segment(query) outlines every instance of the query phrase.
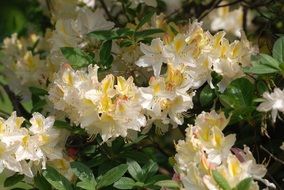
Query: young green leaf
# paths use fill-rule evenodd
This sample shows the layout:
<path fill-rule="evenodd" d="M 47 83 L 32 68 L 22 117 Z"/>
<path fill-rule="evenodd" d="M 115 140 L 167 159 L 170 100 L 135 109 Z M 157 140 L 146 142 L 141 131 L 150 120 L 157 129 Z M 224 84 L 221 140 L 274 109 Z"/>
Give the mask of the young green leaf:
<path fill-rule="evenodd" d="M 9 176 L 9 177 L 5 179 L 4 183 L 4 187 L 9 187 L 14 185 L 21 181 L 22 181 L 22 180 L 24 177 L 24 175 L 17 173 L 13 174 L 15 175 Z"/>
<path fill-rule="evenodd" d="M 231 188 L 228 182 L 227 181 L 218 171 L 214 170 L 212 171 L 213 177 L 215 181 L 221 189 L 226 190 L 231 190 Z"/>
<path fill-rule="evenodd" d="M 135 187 L 135 182 L 132 178 L 126 177 L 122 177 L 121 179 L 116 182 L 115 182 L 113 186 L 118 189 L 133 189 L 134 185 Z"/>
<path fill-rule="evenodd" d="M 77 182 L 77 186 L 81 187 L 81 188 L 89 190 L 93 190 L 95 188 L 96 184 L 96 182 L 93 174 L 91 170 L 84 164 L 80 162 L 72 162 L 70 165 L 72 170 L 77 177 L 82 181 L 78 183 Z"/>
<path fill-rule="evenodd" d="M 100 49 L 100 64 L 102 64 L 104 68 L 109 68 L 112 63 L 113 59 L 113 56 L 111 55 L 112 41 L 110 40 L 106 41 L 102 44 L 102 45 Z"/>
<path fill-rule="evenodd" d="M 208 106 L 212 104 L 214 99 L 216 96 L 213 89 L 211 89 L 209 85 L 206 85 L 202 90 L 199 97 L 200 104 L 204 107 Z"/>
<path fill-rule="evenodd" d="M 153 176 L 149 178 L 147 178 L 146 183 L 145 182 L 146 186 L 151 186 L 157 182 L 160 181 L 166 180 L 170 180 L 171 179 L 167 176 L 163 175 L 157 175 Z"/>
<path fill-rule="evenodd" d="M 252 182 L 252 178 L 248 177 L 250 178 L 246 178 L 244 179 L 240 182 L 239 183 L 236 187 L 235 189 L 238 190 L 249 190 Z"/>
<path fill-rule="evenodd" d="M 171 180 L 161 180 L 163 181 L 156 182 L 155 185 L 157 186 L 169 188 L 179 189 L 180 188 L 180 184 L 179 186 L 178 182 Z"/>
<path fill-rule="evenodd" d="M 252 67 L 248 67 L 244 68 L 244 72 L 248 73 L 261 74 L 265 74 L 276 73 L 280 71 L 280 69 L 279 64 L 280 64 L 277 60 L 270 56 L 265 54 L 260 54 L 252 63 L 253 64 Z"/>
<path fill-rule="evenodd" d="M 34 178 L 34 182 L 36 187 L 41 190 L 52 190 L 52 188 L 50 184 L 48 182 L 41 174 L 37 174 Z"/>
<path fill-rule="evenodd" d="M 272 53 L 273 57 L 274 58 L 280 62 L 280 63 L 284 63 L 284 37 L 282 37 L 278 39 L 274 44 Z"/>
<path fill-rule="evenodd" d="M 128 168 L 127 164 L 122 164 L 112 169 L 105 173 L 102 177 L 98 179 L 97 186 L 98 189 L 108 186 L 112 184 L 117 181 L 124 175 Z"/>
<path fill-rule="evenodd" d="M 143 166 L 142 171 L 142 180 L 144 183 L 147 179 L 147 181 L 150 179 L 157 173 L 158 169 L 159 168 L 157 163 L 151 160 L 147 163 L 147 164 Z"/>
<path fill-rule="evenodd" d="M 88 65 L 93 63 L 93 60 L 91 56 L 86 53 L 82 50 L 78 48 L 66 47 L 65 47 L 60 48 L 60 49 L 65 58 L 68 60 L 70 65 L 75 69 L 77 69 L 88 66 Z"/>
<path fill-rule="evenodd" d="M 139 31 L 135 33 L 135 36 L 138 38 L 142 38 L 142 39 L 149 36 L 160 33 L 161 33 L 165 32 L 161 29 L 146 29 L 148 30 Z"/>
<path fill-rule="evenodd" d="M 251 106 L 253 101 L 254 95 L 254 91 L 255 87 L 248 79 L 244 78 L 239 78 L 230 83 L 229 85 L 223 94 L 219 96 L 221 103 L 227 108 L 233 108 L 233 109 L 244 106 Z"/>
<path fill-rule="evenodd" d="M 73 190 L 71 183 L 55 169 L 49 166 L 47 166 L 46 170 L 43 171 L 43 175 L 45 178 L 55 189 L 60 190 Z"/>
<path fill-rule="evenodd" d="M 74 173 L 80 180 L 85 181 L 89 181 L 94 180 L 94 176 L 91 170 L 84 164 L 80 162 L 76 161 L 70 163 L 71 168 Z"/>
<path fill-rule="evenodd" d="M 97 30 L 99 31 L 95 31 L 88 33 L 88 36 L 95 38 L 98 40 L 102 40 L 104 41 L 111 40 L 117 38 L 117 35 L 114 31 L 110 30 Z"/>
<path fill-rule="evenodd" d="M 143 171 L 139 164 L 135 161 L 133 160 L 129 160 L 127 161 L 128 167 L 128 171 L 129 173 L 135 180 L 143 182 Z"/>
<path fill-rule="evenodd" d="M 153 11 L 150 12 L 143 17 L 137 26 L 135 30 L 137 31 L 139 29 L 147 22 L 149 22 L 153 16 L 155 12 Z"/>
<path fill-rule="evenodd" d="M 29 87 L 30 92 L 34 95 L 41 96 L 43 96 L 48 95 L 48 91 L 47 90 L 36 87 Z"/>

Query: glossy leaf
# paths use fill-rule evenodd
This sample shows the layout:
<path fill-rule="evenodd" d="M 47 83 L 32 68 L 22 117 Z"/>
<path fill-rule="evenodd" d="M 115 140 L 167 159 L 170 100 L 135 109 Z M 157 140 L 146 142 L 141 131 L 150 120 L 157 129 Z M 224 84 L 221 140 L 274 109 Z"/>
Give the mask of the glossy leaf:
<path fill-rule="evenodd" d="M 97 187 L 98 189 L 104 187 L 108 186 L 112 184 L 117 181 L 124 175 L 128 168 L 127 164 L 122 164 L 112 169 L 107 172 L 99 179 L 98 178 Z"/>
<path fill-rule="evenodd" d="M 71 183 L 55 169 L 49 166 L 47 166 L 46 170 L 43 171 L 43 175 L 45 178 L 55 189 L 60 190 L 73 190 Z"/>

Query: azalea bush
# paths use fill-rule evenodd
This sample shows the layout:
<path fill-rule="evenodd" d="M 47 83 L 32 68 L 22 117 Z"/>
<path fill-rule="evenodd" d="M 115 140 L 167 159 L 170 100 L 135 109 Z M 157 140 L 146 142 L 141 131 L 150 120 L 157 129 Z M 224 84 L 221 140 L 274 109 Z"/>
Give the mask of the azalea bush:
<path fill-rule="evenodd" d="M 235 1 L 207 0 L 91 0 L 12 0 L 0 3 L 0 36 L 2 41 L 0 55 L 0 96 L 0 189 L 59 190 L 137 189 L 233 190 L 278 189 L 284 188 L 284 131 L 283 127 L 284 99 L 284 39 L 283 2 L 271 0 L 239 0 Z"/>

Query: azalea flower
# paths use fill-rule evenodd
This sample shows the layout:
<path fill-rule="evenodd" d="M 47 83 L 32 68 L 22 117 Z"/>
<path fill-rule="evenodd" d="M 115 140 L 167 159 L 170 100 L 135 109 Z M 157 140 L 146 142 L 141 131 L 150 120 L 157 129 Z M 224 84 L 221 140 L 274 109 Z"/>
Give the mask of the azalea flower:
<path fill-rule="evenodd" d="M 0 117 L 0 138 L 1 136 L 0 145 L 0 172 L 5 168 L 12 171 L 22 173 L 29 177 L 33 177 L 34 175 L 32 169 L 35 165 L 35 169 L 36 168 L 41 165 L 40 168 L 45 169 L 47 160 L 61 159 L 63 156 L 63 151 L 65 144 L 66 138 L 66 134 L 61 130 L 53 129 L 54 119 L 52 116 L 46 118 L 39 113 L 34 113 L 30 121 L 32 125 L 31 127 L 27 128 L 20 126 L 24 123 L 24 118 L 16 116 L 16 112 L 13 112 L 11 116 L 6 120 Z"/>
<path fill-rule="evenodd" d="M 266 92 L 263 95 L 264 100 L 257 108 L 258 111 L 262 112 L 266 112 L 271 111 L 272 118 L 272 122 L 274 123 L 276 122 L 276 118 L 278 114 L 278 111 L 284 113 L 284 91 L 278 88 L 275 88 L 272 93 Z"/>
<path fill-rule="evenodd" d="M 5 78 L 11 90 L 17 94 L 22 95 L 25 100 L 30 99 L 30 93 L 27 87 L 33 86 L 42 88 L 46 88 L 47 80 L 52 73 L 50 65 L 46 63 L 44 59 L 40 58 L 39 54 L 34 54 L 30 49 L 35 46 L 33 51 L 36 52 L 43 51 L 47 50 L 47 46 L 42 45 L 46 43 L 46 39 L 44 37 L 33 34 L 31 34 L 26 38 L 18 38 L 17 34 L 14 34 L 10 37 L 5 38 L 1 51 L 2 57 L 1 55 L 0 61 L 3 66 L 2 74 Z"/>
<path fill-rule="evenodd" d="M 148 46 L 142 43 L 140 44 L 140 48 L 141 50 L 145 55 L 140 58 L 136 63 L 138 66 L 143 67 L 147 67 L 151 66 L 153 67 L 154 75 L 159 77 L 161 69 L 163 63 L 166 62 L 167 62 L 167 60 L 164 54 L 164 46 L 162 41 L 158 38 L 157 38 L 153 40 L 152 41 L 150 46 Z"/>
<path fill-rule="evenodd" d="M 96 66 L 88 68 L 88 73 L 83 70 L 75 71 L 71 68 L 67 66 L 62 67 L 49 91 L 49 98 L 54 104 L 56 109 L 64 111 L 67 115 L 74 123 L 79 124 L 87 131 L 90 136 L 100 134 L 104 141 L 120 136 L 125 137 L 127 136 L 129 130 L 140 131 L 140 128 L 146 125 L 146 119 L 142 112 L 141 99 L 140 92 L 133 82 L 132 76 L 127 79 L 120 77 L 116 77 L 117 81 L 115 85 L 115 77 L 112 75 L 107 75 L 102 81 L 98 81 L 97 73 L 98 67 Z"/>
<path fill-rule="evenodd" d="M 150 87 L 140 88 L 141 93 L 144 100 L 142 105 L 146 112 L 146 115 L 149 115 L 151 119 L 149 122 L 152 121 L 161 120 L 163 124 L 168 124 L 170 123 L 174 126 L 181 125 L 183 122 L 183 118 L 182 114 L 189 109 L 193 107 L 192 98 L 196 93 L 190 93 L 186 92 L 190 89 L 191 83 L 190 78 L 183 72 L 183 68 L 176 69 L 172 66 L 168 64 L 168 69 L 166 74 L 161 77 L 152 77 L 149 82 Z"/>
<path fill-rule="evenodd" d="M 210 113 L 203 112 L 196 117 L 195 125 L 190 125 L 186 130 L 186 136 L 185 140 L 179 140 L 176 146 L 177 153 L 175 156 L 176 164 L 175 168 L 176 172 L 180 174 L 181 180 L 185 189 L 220 189 L 212 174 L 212 171 L 216 171 L 226 179 L 232 188 L 239 184 L 244 179 L 250 177 L 254 180 L 251 184 L 250 189 L 259 189 L 258 184 L 255 180 L 263 182 L 266 186 L 275 188 L 275 185 L 263 178 L 267 171 L 264 165 L 260 164 L 257 164 L 248 147 L 244 146 L 244 150 L 233 148 L 232 147 L 235 141 L 235 135 L 233 134 L 225 136 L 221 131 L 225 128 L 229 121 L 224 115 L 224 113 L 217 113 L 214 111 L 208 112 Z"/>

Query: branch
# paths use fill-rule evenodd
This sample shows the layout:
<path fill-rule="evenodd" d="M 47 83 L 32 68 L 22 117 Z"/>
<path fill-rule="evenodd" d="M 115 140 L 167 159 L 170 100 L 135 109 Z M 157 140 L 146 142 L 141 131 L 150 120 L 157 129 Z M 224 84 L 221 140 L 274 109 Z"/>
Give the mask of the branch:
<path fill-rule="evenodd" d="M 230 3 L 222 4 L 215 7 L 217 8 L 229 6 L 240 3 L 244 0 L 236 0 L 236 1 Z"/>
<path fill-rule="evenodd" d="M 12 104 L 13 108 L 13 110 L 15 110 L 17 114 L 17 116 L 21 116 L 26 118 L 30 118 L 31 117 L 30 112 L 29 114 L 20 102 L 20 101 L 19 97 L 14 94 L 10 89 L 8 86 L 9 85 L 2 85 Z"/>
<path fill-rule="evenodd" d="M 202 20 L 204 18 L 213 10 L 219 6 L 219 5 L 222 1 L 223 0 L 220 0 L 216 1 L 216 3 L 212 5 L 208 11 L 207 11 L 202 15 L 198 18 L 198 20 Z M 214 0 L 213 2 L 215 2 Z"/>
<path fill-rule="evenodd" d="M 268 154 L 270 154 L 268 155 L 276 161 L 284 165 L 284 161 L 278 158 L 271 153 L 265 148 L 261 145 L 260 144 L 260 148 Z"/>
<path fill-rule="evenodd" d="M 104 1 L 105 0 L 99 0 L 99 1 L 102 6 L 102 7 L 104 10 L 109 19 L 110 20 L 116 24 L 117 26 L 118 24 L 117 20 L 113 18 L 109 11 L 107 6 Z"/>

